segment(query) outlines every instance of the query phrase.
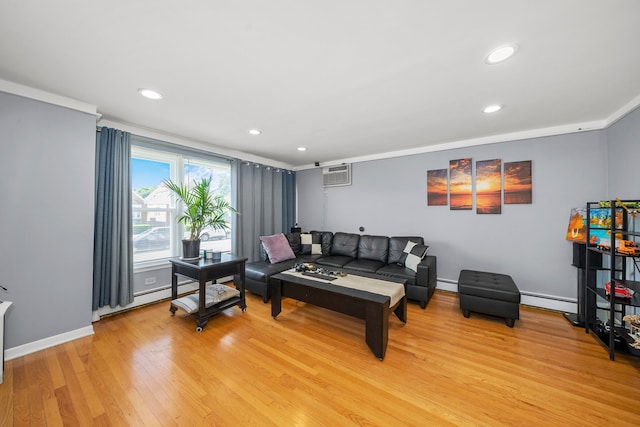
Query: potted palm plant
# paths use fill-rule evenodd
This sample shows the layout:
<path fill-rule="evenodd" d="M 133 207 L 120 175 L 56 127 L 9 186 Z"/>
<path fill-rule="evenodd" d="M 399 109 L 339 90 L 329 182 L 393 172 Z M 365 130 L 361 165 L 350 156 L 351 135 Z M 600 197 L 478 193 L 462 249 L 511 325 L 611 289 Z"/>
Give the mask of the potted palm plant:
<path fill-rule="evenodd" d="M 183 214 L 178 217 L 178 223 L 182 222 L 189 234 L 188 238 L 183 239 L 183 259 L 199 259 L 200 237 L 204 228 L 208 227 L 217 230 L 229 230 L 229 225 L 225 218 L 228 212 L 238 212 L 220 195 L 212 195 L 211 190 L 211 178 L 203 178 L 199 180 L 195 180 L 192 189 L 184 184 L 177 184 L 170 180 L 165 180 L 164 184 L 171 190 L 184 205 Z"/>

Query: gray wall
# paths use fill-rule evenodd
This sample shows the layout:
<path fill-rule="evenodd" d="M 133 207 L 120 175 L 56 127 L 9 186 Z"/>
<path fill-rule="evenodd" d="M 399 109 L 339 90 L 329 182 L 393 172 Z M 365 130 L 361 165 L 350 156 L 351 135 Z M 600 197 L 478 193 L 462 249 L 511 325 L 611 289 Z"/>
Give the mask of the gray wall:
<path fill-rule="evenodd" d="M 0 298 L 15 302 L 6 315 L 6 349 L 90 326 L 91 318 L 94 185 L 95 116 L 48 104 L 0 92 L 0 243 L 0 283 L 9 289 L 8 293 L 0 292 Z"/>
<path fill-rule="evenodd" d="M 436 152 L 353 164 L 351 186 L 324 189 L 321 185 L 321 168 L 297 172 L 299 206 L 298 222 L 304 230 L 321 229 L 359 233 L 358 226 L 364 226 L 366 234 L 395 235 L 422 235 L 430 247 L 430 253 L 438 257 L 438 279 L 456 281 L 461 269 L 474 269 L 511 274 L 522 292 L 571 300 L 576 298 L 576 271 L 572 265 L 572 245 L 565 238 L 571 208 L 583 206 L 586 201 L 603 199 L 607 196 L 606 145 L 606 131 L 593 131 Z M 473 211 L 451 211 L 448 206 L 426 206 L 426 170 L 448 168 L 449 160 L 472 157 L 475 174 L 475 161 L 501 158 L 503 162 L 532 160 L 533 188 L 533 203 L 529 205 L 504 205 L 500 215 L 478 215 Z"/>
<path fill-rule="evenodd" d="M 640 199 L 640 107 L 630 113 L 610 127 L 607 132 L 608 147 L 609 197 L 624 199 Z"/>

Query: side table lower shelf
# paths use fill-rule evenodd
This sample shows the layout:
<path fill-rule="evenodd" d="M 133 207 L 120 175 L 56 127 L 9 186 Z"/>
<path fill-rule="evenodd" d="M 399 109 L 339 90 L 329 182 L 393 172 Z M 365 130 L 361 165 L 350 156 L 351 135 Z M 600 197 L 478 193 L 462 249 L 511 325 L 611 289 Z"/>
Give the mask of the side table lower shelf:
<path fill-rule="evenodd" d="M 205 309 L 205 313 L 203 314 L 197 312 L 189 314 L 196 319 L 196 332 L 201 332 L 208 322 L 209 318 L 227 309 L 235 306 L 239 306 L 243 312 L 246 311 L 246 302 L 240 297 L 233 297 Z M 170 307 L 170 312 L 174 315 L 177 310 L 176 306 L 172 304 Z"/>

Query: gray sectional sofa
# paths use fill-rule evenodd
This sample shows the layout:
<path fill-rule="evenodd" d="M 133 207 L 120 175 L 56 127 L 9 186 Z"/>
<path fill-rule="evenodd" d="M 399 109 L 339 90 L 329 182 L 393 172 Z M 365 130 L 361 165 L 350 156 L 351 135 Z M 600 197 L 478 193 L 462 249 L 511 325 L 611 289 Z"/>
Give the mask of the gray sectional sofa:
<path fill-rule="evenodd" d="M 245 289 L 262 296 L 265 303 L 270 300 L 269 278 L 273 275 L 292 268 L 296 263 L 311 262 L 331 270 L 340 270 L 348 273 L 379 276 L 382 280 L 386 277 L 406 279 L 407 283 L 406 293 L 409 300 L 418 302 L 424 310 L 436 287 L 437 281 L 436 257 L 426 254 L 423 259 L 417 258 L 413 264 L 405 263 L 407 242 L 415 242 L 417 248 L 424 246 L 424 238 L 415 236 L 392 237 L 352 234 L 353 233 L 312 231 L 308 233 L 296 233 L 284 234 L 296 258 L 275 263 L 271 263 L 263 246 L 261 244 L 261 260 L 247 263 Z"/>

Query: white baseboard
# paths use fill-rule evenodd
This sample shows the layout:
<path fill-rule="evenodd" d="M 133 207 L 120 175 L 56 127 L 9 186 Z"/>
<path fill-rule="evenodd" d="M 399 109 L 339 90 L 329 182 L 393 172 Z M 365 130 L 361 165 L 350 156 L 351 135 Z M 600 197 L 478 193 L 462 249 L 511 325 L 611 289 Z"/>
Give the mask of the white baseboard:
<path fill-rule="evenodd" d="M 450 282 L 446 282 L 438 281 L 437 283 L 437 287 L 435 288 L 442 290 L 451 292 L 458 293 L 458 287 L 457 283 Z"/>
<path fill-rule="evenodd" d="M 574 302 L 557 299 L 551 296 L 529 295 L 522 293 L 521 296 L 521 304 L 556 311 L 566 313 L 577 313 L 577 302 Z"/>
<path fill-rule="evenodd" d="M 95 334 L 92 325 L 50 337 L 5 350 L 5 360 L 9 360 L 20 357 L 76 339 Z M 171 289 L 169 288 L 147 294 L 136 296 L 133 303 L 123 308 L 119 306 L 112 308 L 107 306 L 93 312 L 93 317 L 92 321 L 98 321 L 102 316 L 133 308 L 139 306 L 151 303 L 167 298 L 171 298 Z M 189 281 L 180 284 L 179 290 L 181 293 L 193 291 L 198 289 L 198 283 Z"/>
<path fill-rule="evenodd" d="M 118 306 L 112 308 L 109 306 L 104 306 L 93 312 L 92 318 L 92 322 L 99 321 L 101 317 L 140 306 L 153 303 L 171 297 L 171 288 L 166 288 L 164 289 L 148 293 L 134 297 L 134 301 L 130 304 L 124 307 Z M 183 293 L 198 290 L 199 286 L 198 282 L 187 281 L 179 284 L 179 293 Z"/>
<path fill-rule="evenodd" d="M 521 304 L 555 311 L 573 313 L 577 313 L 577 302 L 566 298 L 558 297 L 549 295 L 529 293 L 521 291 Z M 457 283 L 448 281 L 437 281 L 437 289 L 458 293 L 458 287 Z"/>
<path fill-rule="evenodd" d="M 92 335 L 95 333 L 92 325 L 46 338 L 19 346 L 6 349 L 4 353 L 5 360 L 10 360 L 48 348 L 70 341 L 80 338 Z"/>

